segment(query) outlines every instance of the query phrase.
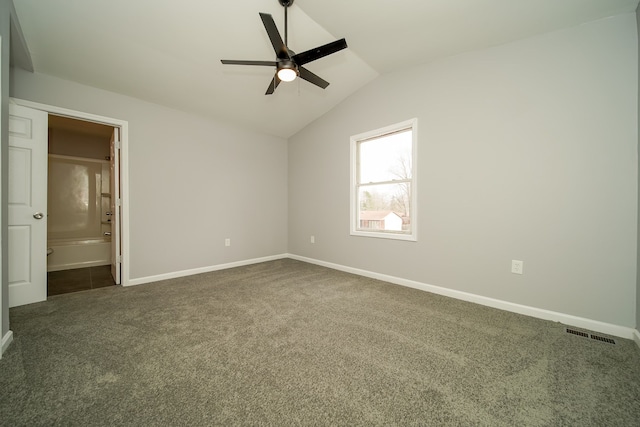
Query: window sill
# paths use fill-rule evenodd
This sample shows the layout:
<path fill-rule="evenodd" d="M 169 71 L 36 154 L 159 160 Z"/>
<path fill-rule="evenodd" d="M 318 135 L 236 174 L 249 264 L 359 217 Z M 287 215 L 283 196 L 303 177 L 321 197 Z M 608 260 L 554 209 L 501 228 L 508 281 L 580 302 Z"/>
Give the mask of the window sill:
<path fill-rule="evenodd" d="M 401 234 L 393 233 L 375 232 L 361 231 L 355 230 L 357 231 L 352 230 L 350 233 L 351 236 L 362 237 L 376 238 L 396 240 L 409 241 L 417 241 L 417 236 L 414 234 Z"/>

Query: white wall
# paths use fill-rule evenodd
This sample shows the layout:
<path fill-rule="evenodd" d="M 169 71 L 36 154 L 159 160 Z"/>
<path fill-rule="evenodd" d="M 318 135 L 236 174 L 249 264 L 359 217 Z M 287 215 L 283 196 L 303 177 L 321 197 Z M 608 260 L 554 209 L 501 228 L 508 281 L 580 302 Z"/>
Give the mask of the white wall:
<path fill-rule="evenodd" d="M 626 14 L 405 70 L 379 78 L 289 140 L 289 252 L 296 255 L 626 327 L 636 326 L 636 255 L 637 245 L 638 57 L 635 14 Z M 415 117 L 419 119 L 419 182 L 418 243 L 349 236 L 349 136 Z M 510 274 L 511 259 L 524 260 L 524 275 Z M 313 233 L 316 243 L 308 243 Z"/>
<path fill-rule="evenodd" d="M 15 69 L 12 74 L 11 96 L 32 101 L 128 121 L 129 127 L 130 255 L 130 279 L 137 279 L 287 253 L 287 144 L 285 139 L 248 131 L 128 97 L 48 76 Z M 224 247 L 224 238 L 232 238 L 232 247 Z"/>

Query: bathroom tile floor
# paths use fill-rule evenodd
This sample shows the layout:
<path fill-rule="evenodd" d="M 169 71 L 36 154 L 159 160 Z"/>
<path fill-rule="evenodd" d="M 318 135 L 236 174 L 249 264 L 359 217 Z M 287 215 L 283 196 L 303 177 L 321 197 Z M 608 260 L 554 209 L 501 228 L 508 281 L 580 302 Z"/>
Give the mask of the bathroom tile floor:
<path fill-rule="evenodd" d="M 112 266 L 108 265 L 106 266 L 101 266 L 77 269 L 48 272 L 48 279 L 47 294 L 50 296 L 80 291 L 94 289 L 109 286 L 115 286 L 110 270 Z"/>

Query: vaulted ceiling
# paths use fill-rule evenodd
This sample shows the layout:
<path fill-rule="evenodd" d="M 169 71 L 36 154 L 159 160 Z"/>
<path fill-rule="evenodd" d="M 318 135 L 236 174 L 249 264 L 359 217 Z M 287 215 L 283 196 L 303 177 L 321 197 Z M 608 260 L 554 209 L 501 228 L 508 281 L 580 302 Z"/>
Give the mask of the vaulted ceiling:
<path fill-rule="evenodd" d="M 380 75 L 468 51 L 490 47 L 531 36 L 634 10 L 639 0 L 296 0 L 289 10 L 288 46 L 298 53 L 345 37 L 350 48 L 305 65 L 308 69 L 331 83 L 325 91 L 302 80 L 280 84 L 273 96 L 264 95 L 274 71 L 267 67 L 221 65 L 220 59 L 274 60 L 275 55 L 258 13 L 272 13 L 280 32 L 284 34 L 284 11 L 278 0 L 213 1 L 208 0 L 13 0 L 36 71 L 134 97 L 286 138 L 292 135 Z"/>

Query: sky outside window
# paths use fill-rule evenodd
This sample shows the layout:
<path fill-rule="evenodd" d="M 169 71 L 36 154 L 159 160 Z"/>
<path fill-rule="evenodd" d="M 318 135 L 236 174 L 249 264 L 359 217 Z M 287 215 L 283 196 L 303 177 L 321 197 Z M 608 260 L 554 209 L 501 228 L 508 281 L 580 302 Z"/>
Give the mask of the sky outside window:
<path fill-rule="evenodd" d="M 359 143 L 360 168 L 359 175 L 361 185 L 372 182 L 383 182 L 401 179 L 411 179 L 411 171 L 412 133 L 410 129 L 397 133 L 395 133 L 367 141 Z"/>

